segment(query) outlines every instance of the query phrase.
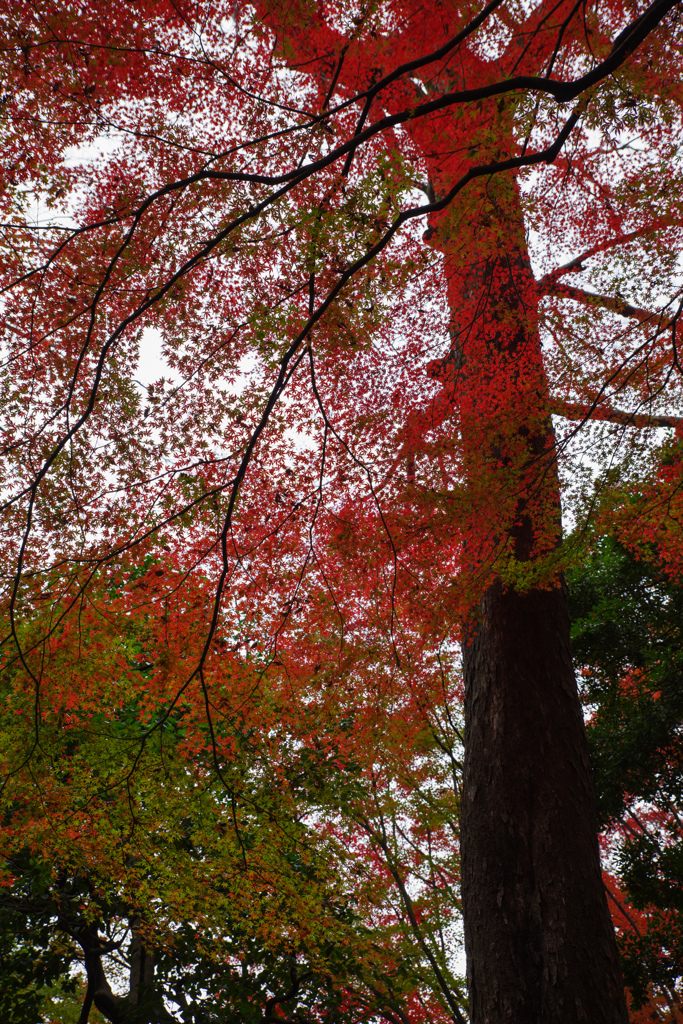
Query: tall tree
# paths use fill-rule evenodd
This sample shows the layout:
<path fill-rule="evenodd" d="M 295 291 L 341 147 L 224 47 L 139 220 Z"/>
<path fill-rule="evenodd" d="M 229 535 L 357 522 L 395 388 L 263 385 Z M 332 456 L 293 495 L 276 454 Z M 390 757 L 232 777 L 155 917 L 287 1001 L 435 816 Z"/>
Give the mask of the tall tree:
<path fill-rule="evenodd" d="M 626 1010 L 600 869 L 585 733 L 571 665 L 559 526 L 561 474 L 589 519 L 612 513 L 638 463 L 622 460 L 620 481 L 610 466 L 625 448 L 639 452 L 635 432 L 675 426 L 679 398 L 677 254 L 681 220 L 678 158 L 680 33 L 673 0 L 631 9 L 629 5 L 391 3 L 347 5 L 303 2 L 239 6 L 181 3 L 8 5 L 4 112 L 7 330 L 4 538 L 8 635 L 33 691 L 34 745 L 7 772 L 12 781 L 40 750 L 45 646 L 83 609 L 92 580 L 114 561 L 171 548 L 186 579 L 205 577 L 214 588 L 172 672 L 160 665 L 153 684 L 169 715 L 186 693 L 205 711 L 219 774 L 230 756 L 213 737 L 220 646 L 263 649 L 265 678 L 297 709 L 343 704 L 430 703 L 439 652 L 462 640 L 465 682 L 462 882 L 471 1020 L 624 1021 Z M 163 332 L 168 372 L 140 393 L 135 363 L 145 327 Z M 605 448 L 609 472 L 595 494 L 574 454 L 582 436 Z M 43 633 L 24 643 L 19 619 L 42 601 L 51 607 Z M 554 437 L 551 416 L 606 425 Z M 162 602 L 189 592 L 175 575 Z M 633 508 L 662 535 L 661 516 Z M 535 239 L 537 276 L 532 271 L 528 238 Z M 106 147 L 100 160 L 82 146 Z"/>

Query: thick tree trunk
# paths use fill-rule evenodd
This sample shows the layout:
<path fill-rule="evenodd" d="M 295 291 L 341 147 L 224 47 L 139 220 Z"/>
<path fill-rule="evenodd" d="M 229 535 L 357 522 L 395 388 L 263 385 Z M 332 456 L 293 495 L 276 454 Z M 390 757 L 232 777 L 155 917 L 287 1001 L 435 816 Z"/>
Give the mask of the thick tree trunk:
<path fill-rule="evenodd" d="M 436 237 L 451 266 L 449 285 L 453 344 L 449 359 L 451 387 L 462 435 L 463 469 L 471 492 L 471 515 L 463 531 L 472 580 L 489 577 L 489 584 L 464 630 L 465 748 L 461 827 L 462 897 L 472 1024 L 625 1024 L 628 1020 L 614 934 L 601 876 L 595 807 L 584 723 L 573 670 L 565 593 L 551 564 L 560 539 L 560 498 L 546 376 L 537 322 L 538 296 L 528 256 L 519 195 L 515 179 L 499 176 L 471 197 L 479 221 L 470 247 L 463 222 L 444 223 Z"/>
<path fill-rule="evenodd" d="M 89 925 L 78 933 L 78 940 L 83 950 L 88 983 L 86 998 L 81 1016 L 81 1020 L 87 1020 L 92 1003 L 111 1024 L 173 1024 L 175 1019 L 165 1007 L 162 994 L 154 988 L 154 961 L 152 951 L 145 948 L 142 940 L 139 918 L 131 918 L 132 937 L 130 950 L 129 971 L 130 988 L 126 996 L 114 993 L 106 976 L 102 960 L 103 954 L 103 944 L 97 924 Z"/>
<path fill-rule="evenodd" d="M 465 692 L 465 756 L 462 813 L 462 895 L 472 1024 L 533 1024 L 573 1024 L 577 1022 L 623 1024 L 628 1020 L 614 936 L 601 877 L 594 800 L 584 724 L 572 666 L 565 594 L 561 588 L 519 593 L 496 580 L 482 599 L 481 616 L 464 648 Z"/>

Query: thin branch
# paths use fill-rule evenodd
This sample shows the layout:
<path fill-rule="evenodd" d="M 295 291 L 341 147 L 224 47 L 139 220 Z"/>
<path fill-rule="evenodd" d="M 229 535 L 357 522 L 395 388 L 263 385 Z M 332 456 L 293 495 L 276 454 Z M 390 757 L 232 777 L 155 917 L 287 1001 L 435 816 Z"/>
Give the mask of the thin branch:
<path fill-rule="evenodd" d="M 638 926 L 619 899 L 612 893 L 607 885 L 603 880 L 604 887 L 607 895 L 617 907 L 631 926 L 636 934 L 640 937 L 642 933 Z"/>
<path fill-rule="evenodd" d="M 573 421 L 587 422 L 589 420 L 597 420 L 640 429 L 659 427 L 676 429 L 683 426 L 683 417 L 673 416 L 666 416 L 626 411 L 613 408 L 601 400 L 593 404 L 569 401 L 558 398 L 552 398 L 549 403 L 551 413 Z"/>

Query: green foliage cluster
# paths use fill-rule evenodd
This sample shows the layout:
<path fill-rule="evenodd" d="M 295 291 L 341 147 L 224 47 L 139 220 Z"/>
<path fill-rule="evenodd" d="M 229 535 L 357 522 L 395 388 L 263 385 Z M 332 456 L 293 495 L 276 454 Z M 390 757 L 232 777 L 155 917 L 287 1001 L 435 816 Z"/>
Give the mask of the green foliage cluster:
<path fill-rule="evenodd" d="M 619 884 L 635 913 L 630 914 L 632 927 L 622 929 L 619 938 L 624 974 L 636 1007 L 642 1006 L 654 988 L 674 993 L 680 988 L 683 956 L 683 583 L 670 577 L 652 550 L 650 558 L 638 557 L 608 536 L 585 564 L 568 574 L 574 652 L 581 674 L 583 701 L 590 715 L 587 726 L 601 825 L 608 835 L 616 837 L 615 854 Z"/>

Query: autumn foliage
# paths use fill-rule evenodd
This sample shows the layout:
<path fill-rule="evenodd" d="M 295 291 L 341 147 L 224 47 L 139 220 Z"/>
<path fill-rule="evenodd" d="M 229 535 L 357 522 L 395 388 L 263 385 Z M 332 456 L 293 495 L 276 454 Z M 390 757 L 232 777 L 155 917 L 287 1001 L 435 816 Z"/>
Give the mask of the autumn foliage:
<path fill-rule="evenodd" d="M 111 1021 L 209 1020 L 419 1023 L 468 1019 L 460 933 L 460 809 L 463 759 L 462 660 L 490 593 L 563 597 L 563 573 L 578 574 L 607 537 L 674 587 L 683 567 L 681 429 L 681 27 L 677 3 L 491 3 L 175 0 L 20 2 L 2 2 L 2 368 L 0 380 L 2 635 L 0 737 L 3 792 L 1 906 L 13 923 L 0 931 L 15 985 L 7 1020 L 42 1019 L 34 977 L 43 977 L 54 1014 L 73 986 L 59 965 L 80 965 L 88 976 L 83 1005 Z M 633 1022 L 647 998 L 663 1019 L 679 1020 L 680 977 L 652 989 L 646 971 L 629 987 Z M 614 918 L 622 938 L 641 912 L 612 879 Z M 634 666 L 627 657 L 611 680 L 610 722 Z M 602 822 L 629 856 L 621 806 Z M 681 820 L 679 791 L 650 834 Z M 115 957 L 126 963 L 126 996 L 112 982 Z M 679 904 L 660 912 L 677 929 Z M 632 793 L 657 805 L 661 789 Z"/>

